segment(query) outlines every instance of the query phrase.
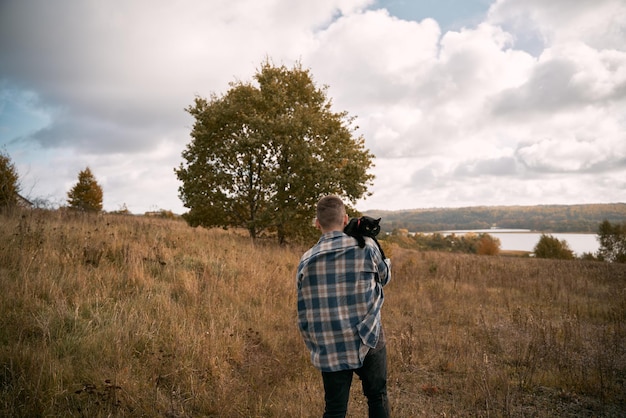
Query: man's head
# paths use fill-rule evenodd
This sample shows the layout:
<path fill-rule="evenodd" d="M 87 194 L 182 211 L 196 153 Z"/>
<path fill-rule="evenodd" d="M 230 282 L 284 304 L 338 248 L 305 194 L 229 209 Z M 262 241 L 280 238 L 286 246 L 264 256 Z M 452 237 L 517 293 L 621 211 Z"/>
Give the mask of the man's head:
<path fill-rule="evenodd" d="M 326 232 L 336 230 L 342 231 L 349 219 L 346 213 L 345 207 L 341 199 L 338 196 L 330 195 L 324 197 L 318 201 L 316 209 L 316 225 L 322 232 Z"/>

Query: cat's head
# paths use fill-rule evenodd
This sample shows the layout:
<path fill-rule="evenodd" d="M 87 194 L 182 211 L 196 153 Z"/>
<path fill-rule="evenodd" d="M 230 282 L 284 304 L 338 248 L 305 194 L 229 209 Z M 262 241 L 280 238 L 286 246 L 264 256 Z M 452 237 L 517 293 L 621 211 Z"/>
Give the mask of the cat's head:
<path fill-rule="evenodd" d="M 376 219 L 368 216 L 363 216 L 359 218 L 352 218 L 344 229 L 344 232 L 352 236 L 364 236 L 375 237 L 380 231 L 380 225 L 379 225 L 381 218 Z"/>
<path fill-rule="evenodd" d="M 359 219 L 358 226 L 358 230 L 362 235 L 366 236 L 375 237 L 380 231 L 380 224 L 381 218 L 376 219 L 372 217 L 367 216 L 363 216 Z"/>

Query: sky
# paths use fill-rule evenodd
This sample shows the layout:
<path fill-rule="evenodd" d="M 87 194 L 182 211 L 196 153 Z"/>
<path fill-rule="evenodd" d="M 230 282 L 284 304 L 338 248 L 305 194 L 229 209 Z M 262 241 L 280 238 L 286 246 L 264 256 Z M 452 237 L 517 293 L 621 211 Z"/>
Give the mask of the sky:
<path fill-rule="evenodd" d="M 128 208 L 133 214 L 162 209 L 184 214 L 174 170 L 183 161 L 181 153 L 189 142 L 193 119 L 185 110 L 197 96 L 223 95 L 232 81 L 251 81 L 265 59 L 291 68 L 297 61 L 310 71 L 317 86 L 326 86 L 334 110 L 355 117 L 366 146 L 374 155 L 372 195 L 356 203 L 358 210 L 626 202 L 626 2 L 620 0 L 289 0 L 0 0 L 0 151 L 8 154 L 19 172 L 22 195 L 62 206 L 80 171 L 89 166 L 103 190 L 105 211 Z"/>

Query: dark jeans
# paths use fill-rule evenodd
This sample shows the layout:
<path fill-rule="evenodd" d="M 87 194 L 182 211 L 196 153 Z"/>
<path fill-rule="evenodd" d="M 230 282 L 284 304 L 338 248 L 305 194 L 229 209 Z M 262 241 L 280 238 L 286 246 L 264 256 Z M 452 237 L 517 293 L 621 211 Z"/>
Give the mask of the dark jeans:
<path fill-rule="evenodd" d="M 368 398 L 369 418 L 385 418 L 390 417 L 390 409 L 387 394 L 386 384 L 387 378 L 387 370 L 386 347 L 378 350 L 373 350 L 365 357 L 363 366 L 358 369 L 333 372 L 322 372 L 325 394 L 325 409 L 324 418 L 345 417 L 347 412 L 350 390 L 353 374 L 354 372 L 360 377 L 364 395 Z"/>

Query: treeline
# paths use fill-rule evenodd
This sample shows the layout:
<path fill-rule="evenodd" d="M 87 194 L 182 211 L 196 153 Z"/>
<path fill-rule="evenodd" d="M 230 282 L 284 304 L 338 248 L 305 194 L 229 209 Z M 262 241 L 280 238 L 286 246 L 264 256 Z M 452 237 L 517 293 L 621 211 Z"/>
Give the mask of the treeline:
<path fill-rule="evenodd" d="M 611 204 L 551 205 L 527 206 L 488 206 L 457 208 L 442 208 L 395 211 L 372 210 L 363 213 L 369 216 L 381 218 L 381 231 L 389 233 L 402 228 L 411 232 L 428 232 L 454 230 L 465 230 L 497 228 L 526 229 L 547 232 L 563 232 L 596 233 L 600 223 L 606 220 L 613 223 L 620 223 L 626 221 L 626 203 L 613 203 Z"/>

